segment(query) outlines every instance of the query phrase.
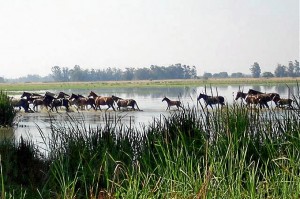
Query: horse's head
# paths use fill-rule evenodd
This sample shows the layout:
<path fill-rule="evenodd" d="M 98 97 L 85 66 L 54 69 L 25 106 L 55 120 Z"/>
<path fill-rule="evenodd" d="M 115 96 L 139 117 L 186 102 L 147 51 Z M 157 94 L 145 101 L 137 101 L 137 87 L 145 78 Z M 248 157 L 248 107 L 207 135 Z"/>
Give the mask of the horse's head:
<path fill-rule="evenodd" d="M 272 101 L 274 101 L 276 103 L 281 99 L 279 94 L 275 93 L 271 93 L 269 94 L 270 96 Z"/>
<path fill-rule="evenodd" d="M 95 92 L 91 91 L 87 97 L 89 98 L 90 97 L 94 97 L 94 98 L 98 96 Z"/>
<path fill-rule="evenodd" d="M 168 101 L 169 100 L 166 96 L 162 99 L 162 103 L 164 101 Z"/>
<path fill-rule="evenodd" d="M 59 92 L 59 93 L 57 97 L 57 98 L 61 98 L 70 97 L 69 95 L 63 92 Z"/>
<path fill-rule="evenodd" d="M 33 94 L 28 92 L 23 92 L 23 93 L 20 98 L 26 97 L 27 98 L 28 98 Z"/>
<path fill-rule="evenodd" d="M 207 96 L 207 95 L 200 93 L 198 97 L 197 96 L 197 101 L 198 101 L 202 98 L 208 97 Z"/>
<path fill-rule="evenodd" d="M 112 99 L 116 102 L 119 100 L 123 99 L 122 98 L 112 95 Z"/>
<path fill-rule="evenodd" d="M 240 98 L 246 99 L 245 98 L 247 94 L 244 93 L 240 91 L 238 91 L 236 95 L 235 100 L 238 100 Z"/>
<path fill-rule="evenodd" d="M 78 95 L 77 95 L 73 93 L 72 93 L 70 97 L 69 96 L 69 100 L 76 99 L 74 100 L 78 99 Z"/>

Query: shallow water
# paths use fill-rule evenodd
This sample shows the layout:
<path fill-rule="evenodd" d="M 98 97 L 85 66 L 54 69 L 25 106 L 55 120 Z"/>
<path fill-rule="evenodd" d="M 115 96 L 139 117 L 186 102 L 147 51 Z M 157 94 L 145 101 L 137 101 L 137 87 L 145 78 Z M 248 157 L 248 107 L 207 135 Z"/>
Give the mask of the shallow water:
<path fill-rule="evenodd" d="M 124 99 L 131 98 L 136 100 L 139 106 L 142 111 L 111 111 L 113 110 L 103 111 L 107 106 L 101 106 L 102 111 L 95 111 L 92 109 L 77 112 L 75 108 L 71 108 L 71 112 L 68 113 L 62 108 L 58 113 L 54 112 L 49 112 L 39 107 L 39 111 L 34 113 L 25 113 L 22 111 L 18 114 L 15 127 L 14 128 L 14 135 L 17 139 L 21 136 L 26 137 L 40 143 L 42 140 L 40 133 L 38 129 L 40 128 L 46 136 L 50 131 L 50 119 L 59 122 L 65 121 L 70 117 L 76 118 L 80 121 L 84 117 L 85 125 L 93 127 L 105 124 L 105 115 L 110 117 L 111 122 L 118 122 L 121 124 L 141 128 L 145 125 L 153 122 L 154 118 L 159 118 L 163 116 L 168 116 L 172 111 L 176 111 L 176 107 L 171 107 L 171 111 L 167 111 L 166 112 L 167 103 L 162 101 L 163 97 L 166 96 L 172 100 L 180 100 L 185 107 L 190 107 L 197 106 L 197 97 L 201 91 L 201 93 L 206 93 L 209 95 L 220 95 L 224 96 L 226 103 L 231 104 L 234 102 L 234 98 L 237 91 L 242 90 L 246 93 L 250 88 L 264 92 L 277 92 L 284 98 L 291 97 L 293 93 L 298 96 L 298 89 L 296 84 L 288 87 L 282 84 L 283 85 L 271 86 L 246 86 L 240 87 L 235 85 L 231 86 L 206 87 L 202 86 L 196 87 L 168 87 L 146 88 L 106 88 L 93 90 L 96 94 L 103 96 L 108 96 L 115 95 Z M 81 94 L 85 96 L 89 94 L 90 90 L 83 90 L 49 90 L 50 92 L 57 93 L 62 91 L 68 94 Z M 44 95 L 45 91 L 36 91 Z M 204 105 L 204 103 L 201 99 L 200 103 Z M 270 103 L 271 107 L 275 105 Z M 21 94 L 14 97 L 19 97 Z"/>

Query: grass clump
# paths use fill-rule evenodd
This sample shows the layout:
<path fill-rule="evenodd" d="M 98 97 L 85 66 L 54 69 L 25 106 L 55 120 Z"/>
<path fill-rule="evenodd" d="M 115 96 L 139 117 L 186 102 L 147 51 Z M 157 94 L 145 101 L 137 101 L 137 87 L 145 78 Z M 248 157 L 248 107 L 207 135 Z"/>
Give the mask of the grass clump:
<path fill-rule="evenodd" d="M 10 102 L 9 98 L 7 95 L 7 94 L 0 90 L 0 127 L 7 127 L 7 126 L 11 127 L 13 126 L 13 122 L 16 115 L 16 111 L 15 111 L 13 106 Z"/>

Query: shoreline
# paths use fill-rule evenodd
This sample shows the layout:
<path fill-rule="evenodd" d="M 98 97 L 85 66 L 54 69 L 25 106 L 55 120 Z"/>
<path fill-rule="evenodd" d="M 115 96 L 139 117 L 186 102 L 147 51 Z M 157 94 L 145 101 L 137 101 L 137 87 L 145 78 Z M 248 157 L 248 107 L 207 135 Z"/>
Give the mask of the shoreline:
<path fill-rule="evenodd" d="M 190 86 L 213 85 L 250 85 L 248 84 L 257 85 L 267 85 L 290 84 L 296 84 L 300 81 L 300 77 L 295 78 L 287 77 L 282 78 L 231 78 L 213 79 L 215 78 L 207 79 L 180 79 L 158 80 L 144 80 L 122 81 L 106 81 L 84 82 L 37 82 L 15 83 L 0 83 L 0 90 L 5 91 L 31 91 L 38 90 L 61 89 L 93 89 L 98 88 L 121 87 L 157 87 L 166 86 L 171 87 Z"/>

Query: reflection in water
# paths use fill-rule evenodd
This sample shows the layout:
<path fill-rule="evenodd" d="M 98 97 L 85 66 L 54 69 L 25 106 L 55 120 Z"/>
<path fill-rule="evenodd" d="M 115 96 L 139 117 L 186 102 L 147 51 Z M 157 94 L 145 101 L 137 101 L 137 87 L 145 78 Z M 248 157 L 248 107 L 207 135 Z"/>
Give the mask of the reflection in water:
<path fill-rule="evenodd" d="M 94 89 L 93 91 L 102 96 L 108 96 L 115 95 L 124 98 L 131 98 L 136 100 L 139 106 L 142 111 L 106 111 L 96 111 L 92 110 L 88 111 L 83 111 L 79 113 L 75 111 L 68 114 L 63 110 L 60 110 L 58 114 L 53 112 L 49 114 L 47 111 L 43 110 L 37 113 L 22 113 L 18 123 L 15 129 L 15 135 L 18 136 L 30 134 L 33 139 L 37 141 L 42 141 L 40 134 L 38 130 L 37 125 L 42 131 L 49 132 L 50 130 L 50 120 L 65 121 L 70 115 L 80 120 L 80 118 L 84 118 L 86 125 L 94 127 L 105 124 L 103 117 L 108 113 L 110 122 L 119 122 L 124 125 L 132 125 L 138 127 L 152 123 L 154 118 L 158 118 L 162 115 L 167 116 L 171 113 L 176 110 L 176 108 L 166 111 L 166 104 L 162 100 L 164 95 L 173 100 L 180 100 L 185 107 L 190 106 L 188 107 L 197 106 L 197 96 L 201 93 L 205 92 L 209 95 L 222 95 L 225 99 L 225 103 L 232 104 L 237 91 L 241 90 L 247 92 L 250 88 L 264 92 L 276 92 L 285 98 L 289 97 L 293 94 L 298 96 L 299 92 L 296 84 L 287 86 L 283 84 L 280 84 L 275 86 L 244 85 L 233 85 L 207 86 L 164 87 L 153 87 L 143 88 L 139 87 L 131 88 L 112 88 Z M 80 94 L 87 96 L 91 90 L 73 90 L 50 90 L 50 92 L 57 93 L 61 91 L 71 94 L 71 93 Z M 205 103 L 201 99 L 200 103 Z"/>

